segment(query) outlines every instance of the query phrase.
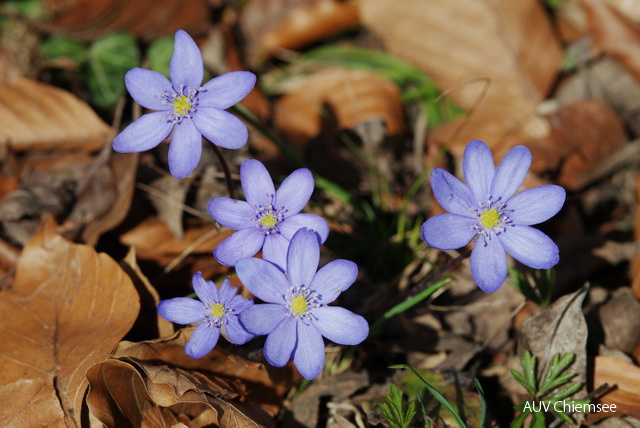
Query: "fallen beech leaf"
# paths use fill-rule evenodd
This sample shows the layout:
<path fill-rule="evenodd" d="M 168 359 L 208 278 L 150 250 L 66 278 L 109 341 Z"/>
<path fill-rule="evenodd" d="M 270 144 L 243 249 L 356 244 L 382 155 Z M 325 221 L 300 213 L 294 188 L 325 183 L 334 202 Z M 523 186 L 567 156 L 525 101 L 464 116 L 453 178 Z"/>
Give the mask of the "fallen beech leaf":
<path fill-rule="evenodd" d="M 286 136 L 288 140 L 300 149 L 311 138 L 320 134 L 324 103 L 328 104 L 334 112 L 340 129 L 348 129 L 375 119 L 384 121 L 387 135 L 395 135 L 403 132 L 402 104 L 399 89 L 395 84 L 374 72 L 360 70 L 333 68 L 326 68 L 315 73 L 300 82 L 278 101 L 275 107 L 274 125 Z"/>
<path fill-rule="evenodd" d="M 560 298 L 548 307 L 533 315 L 524 322 L 518 337 L 518 353 L 529 350 L 538 360 L 538 374 L 541 381 L 547 370 L 550 361 L 555 354 L 571 353 L 575 355 L 575 361 L 568 367 L 567 372 L 577 373 L 572 382 L 586 382 L 587 366 L 586 344 L 587 340 L 587 326 L 582 309 L 582 304 L 587 293 L 587 287 L 583 287 L 575 292 Z M 573 416 L 580 422 L 581 417 L 578 413 Z"/>
<path fill-rule="evenodd" d="M 139 157 L 138 153 L 131 154 L 113 154 L 109 162 L 109 167 L 115 180 L 114 186 L 115 200 L 109 205 L 107 210 L 102 210 L 99 212 L 94 212 L 92 218 L 88 221 L 83 221 L 84 229 L 81 235 L 84 242 L 94 247 L 102 234 L 119 225 L 125 218 L 130 208 L 135 188 L 138 161 Z M 74 213 L 78 207 L 77 203 L 70 216 L 72 219 Z M 94 197 L 98 197 L 98 194 L 93 194 Z"/>
<path fill-rule="evenodd" d="M 600 321 L 604 334 L 604 344 L 609 348 L 616 349 L 629 354 L 633 351 L 636 346 L 640 345 L 640 302 L 633 298 L 633 294 L 631 289 L 626 286 L 615 291 L 612 299 L 601 305 L 598 309 L 598 313 Z"/>
<path fill-rule="evenodd" d="M 103 122 L 90 107 L 70 93 L 51 86 L 24 78 L 18 78 L 12 82 L 0 84 L 0 141 L 0 145 L 16 151 L 37 150 L 71 150 L 94 151 L 108 143 L 112 134 L 112 129 Z"/>
<path fill-rule="evenodd" d="M 135 249 L 131 248 L 124 259 L 119 264 L 129 276 L 137 290 L 140 297 L 140 310 L 139 315 L 133 327 L 129 337 L 136 334 L 141 335 L 144 339 L 168 336 L 174 333 L 174 329 L 172 323 L 159 316 L 157 312 L 157 307 L 160 301 L 159 294 L 138 266 Z"/>
<path fill-rule="evenodd" d="M 33 380 L 42 392 L 39 396 L 48 410 L 41 413 L 29 413 L 34 426 L 54 426 L 59 419 L 59 413 L 50 407 L 55 402 L 64 412 L 65 423 L 69 426 L 79 425 L 82 405 L 87 384 L 85 372 L 91 365 L 107 357 L 134 322 L 139 309 L 138 296 L 129 278 L 109 256 L 97 253 L 90 246 L 73 244 L 56 235 L 54 222 L 48 218 L 42 227 L 26 245 L 18 262 L 15 282 L 11 288 L 0 292 L 0 327 L 3 339 L 0 343 L 0 385 L 3 392 L 16 386 L 11 383 L 21 380 Z M 6 426 L 10 415 L 2 414 L 0 425 Z M 20 392 L 32 398 L 27 389 Z M 53 394 L 53 400 L 43 394 Z M 15 400 L 20 402 L 19 393 Z"/>
<path fill-rule="evenodd" d="M 595 178 L 593 174 L 596 167 L 623 147 L 627 139 L 624 125 L 620 119 L 609 107 L 597 101 L 587 100 L 580 100 L 569 104 L 552 113 L 540 118 L 547 122 L 550 128 L 548 135 L 542 138 L 534 139 L 524 139 L 519 142 L 530 148 L 533 156 L 532 171 L 539 172 L 561 169 L 556 183 L 571 189 L 579 189 L 587 185 Z M 508 152 L 508 147 L 502 147 L 495 156 L 500 157 Z"/>
<path fill-rule="evenodd" d="M 640 301 L 640 256 L 638 256 L 633 259 L 631 266 L 631 275 L 632 289 L 635 297 Z M 640 241 L 640 209 L 637 208 L 640 207 L 640 175 L 638 175 L 635 180 L 636 188 L 636 207 L 634 225 L 634 238 L 636 242 Z M 640 348 L 638 353 L 639 357 L 635 360 L 640 362 Z"/>
<path fill-rule="evenodd" d="M 589 31 L 592 35 L 594 40 L 594 47 L 599 51 L 607 54 L 615 58 L 640 80 L 640 30 L 631 22 L 619 12 L 601 1 L 587 0 L 582 0 L 581 4 L 586 11 Z"/>
<path fill-rule="evenodd" d="M 203 358 L 193 359 L 185 355 L 184 347 L 190 336 L 192 329 L 181 329 L 172 336 L 159 339 L 136 343 L 125 341 L 121 342 L 114 354 L 114 358 L 127 357 L 142 361 L 163 361 L 172 366 L 187 370 L 193 370 L 213 374 L 222 378 L 239 382 L 238 391 L 250 401 L 258 405 L 270 415 L 275 416 L 281 408 L 283 397 L 298 379 L 297 372 L 290 367 L 280 368 L 267 367 L 262 363 L 250 361 L 238 355 L 229 352 L 218 346 Z"/>
<path fill-rule="evenodd" d="M 49 25 L 55 32 L 82 39 L 90 40 L 117 30 L 125 30 L 147 40 L 154 40 L 164 35 L 172 34 L 179 29 L 183 29 L 191 34 L 200 34 L 206 32 L 209 14 L 206 0 L 191 0 L 187 2 L 180 0 L 107 0 L 98 2 L 89 0 L 43 0 L 43 4 L 52 18 Z"/>
<path fill-rule="evenodd" d="M 240 24 L 248 43 L 249 56 L 254 63 L 259 62 L 285 49 L 298 49 L 311 43 L 319 41 L 331 34 L 346 27 L 357 25 L 359 20 L 357 3 L 353 1 L 325 0 L 272 0 L 268 1 L 256 1 L 250 2 L 242 14 Z"/>
<path fill-rule="evenodd" d="M 0 387 L 0 398 L 3 407 L 0 420 L 5 427 L 30 427 L 34 426 L 61 427 L 67 428 L 70 424 L 67 423 L 65 412 L 60 406 L 52 380 L 48 378 L 38 378 L 36 379 L 20 379 Z"/>
<path fill-rule="evenodd" d="M 455 139 L 451 148 L 460 153 L 469 140 L 469 134 L 486 141 L 491 147 L 499 147 L 506 138 L 517 132 L 528 134 L 527 128 L 537 129 L 530 123 L 537 105 L 544 99 L 554 80 L 562 57 L 562 51 L 550 25 L 549 20 L 540 2 L 536 0 L 479 2 L 469 2 L 465 0 L 440 1 L 436 0 L 408 0 L 400 2 L 392 0 L 367 0 L 359 3 L 363 24 L 383 40 L 388 51 L 424 69 L 442 90 L 452 90 L 447 96 L 462 108 L 470 108 L 482 97 L 479 107 L 470 118 L 464 132 Z M 457 120 L 434 139 L 440 143 L 449 141 L 460 124 Z"/>
<path fill-rule="evenodd" d="M 602 356 L 596 356 L 593 379 L 593 389 L 599 388 L 606 383 L 610 386 L 616 385 L 616 388 L 603 396 L 598 400 L 600 404 L 616 404 L 615 416 L 629 415 L 640 419 L 640 367 L 633 364 L 612 357 Z M 588 413 L 587 422 L 594 422 L 602 418 L 612 416 L 612 412 Z"/>
<path fill-rule="evenodd" d="M 119 360 L 110 359 L 94 365 L 86 372 L 91 386 L 86 402 L 94 416 L 109 426 L 122 426 L 119 424 L 138 426 L 148 417 L 147 413 L 155 407 L 170 407 L 181 403 L 180 408 L 174 408 L 179 419 L 198 417 L 205 407 L 214 411 L 208 413 L 207 426 L 242 427 L 272 426 L 272 419 L 249 403 L 245 404 L 238 401 L 232 386 L 221 379 L 211 378 L 199 372 L 191 372 L 161 364 L 141 362 L 124 357 Z"/>
<path fill-rule="evenodd" d="M 182 240 L 177 239 L 165 223 L 156 219 L 150 219 L 145 221 L 120 237 L 121 243 L 135 248 L 139 258 L 157 260 L 169 258 L 173 259 L 187 249 L 192 253 L 201 254 L 212 252 L 216 245 L 234 232 L 224 228 L 217 231 L 213 223 L 187 229 Z"/>

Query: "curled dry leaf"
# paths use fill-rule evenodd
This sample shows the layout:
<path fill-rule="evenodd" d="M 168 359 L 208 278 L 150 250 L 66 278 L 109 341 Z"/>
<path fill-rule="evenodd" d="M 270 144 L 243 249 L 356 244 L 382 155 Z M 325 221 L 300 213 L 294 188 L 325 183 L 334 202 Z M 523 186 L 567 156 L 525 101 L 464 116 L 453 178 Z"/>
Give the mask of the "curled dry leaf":
<path fill-rule="evenodd" d="M 206 0 L 190 0 L 186 2 L 181 0 L 109 0 L 103 1 L 73 0 L 43 0 L 43 4 L 52 18 L 49 24 L 52 30 L 72 37 L 90 40 L 115 31 L 122 30 L 132 33 L 148 41 L 156 39 L 164 35 L 172 34 L 180 28 L 192 34 L 200 34 L 206 32 L 209 14 Z"/>
<path fill-rule="evenodd" d="M 600 1 L 588 0 L 582 0 L 581 4 L 586 11 L 589 31 L 593 36 L 595 48 L 599 51 L 615 58 L 640 80 L 640 29 L 619 12 L 605 3 Z"/>
<path fill-rule="evenodd" d="M 285 49 L 296 49 L 321 40 L 340 29 L 356 25 L 359 21 L 358 12 L 358 7 L 355 1 L 325 0 L 272 0 L 268 1 L 251 1 L 242 14 L 240 24 L 248 43 L 249 56 L 254 63 L 259 62 Z"/>
<path fill-rule="evenodd" d="M 606 383 L 610 386 L 617 386 L 612 391 L 604 395 L 598 400 L 600 404 L 616 405 L 615 415 L 610 412 L 591 413 L 588 415 L 587 422 L 594 422 L 602 418 L 614 415 L 616 416 L 629 415 L 635 418 L 640 418 L 640 367 L 628 362 L 623 361 L 612 357 L 604 356 L 596 356 L 593 379 L 593 389 L 597 389 Z"/>
<path fill-rule="evenodd" d="M 103 122 L 88 105 L 70 93 L 52 86 L 23 78 L 19 78 L 9 83 L 0 84 L 0 143 L 0 147 L 5 147 L 16 151 L 39 150 L 71 150 L 94 151 L 108 143 L 112 134 L 112 129 Z"/>
<path fill-rule="evenodd" d="M 234 232 L 223 227 L 218 231 L 213 224 L 207 224 L 203 226 L 192 227 L 185 230 L 184 238 L 180 240 L 174 236 L 166 223 L 156 219 L 148 219 L 120 237 L 121 243 L 135 248 L 139 258 L 170 262 L 177 256 L 186 251 L 198 254 L 210 253 L 219 243 Z"/>
<path fill-rule="evenodd" d="M 236 353 L 231 353 L 218 346 L 203 358 L 193 359 L 185 355 L 184 347 L 190 336 L 192 329 L 181 329 L 172 336 L 155 340 L 136 343 L 122 341 L 113 357 L 127 357 L 143 361 L 162 361 L 169 365 L 190 371 L 197 371 L 214 375 L 234 384 L 237 392 L 242 396 L 242 400 L 250 401 L 259 406 L 271 416 L 275 416 L 281 408 L 284 396 L 298 378 L 297 372 L 290 367 L 280 368 L 267 367 L 261 363 L 247 360 Z"/>
<path fill-rule="evenodd" d="M 538 0 L 478 2 L 469 2 L 465 0 L 440 1 L 436 0 L 410 0 L 399 2 L 392 0 L 367 0 L 359 3 L 363 23 L 383 40 L 386 47 L 391 53 L 415 64 L 427 72 L 442 90 L 449 90 L 448 97 L 463 108 L 471 108 L 482 98 L 481 102 L 464 129 L 455 139 L 451 148 L 460 153 L 471 138 L 480 138 L 497 148 L 515 134 L 537 132 L 537 126 L 532 116 L 538 104 L 544 99 L 554 80 L 562 57 L 562 52 L 542 5 Z M 462 123 L 458 121 L 444 127 L 441 132 L 432 138 L 439 143 L 448 142 Z"/>
<path fill-rule="evenodd" d="M 336 68 L 328 68 L 319 71 L 302 80 L 278 101 L 275 107 L 275 125 L 296 147 L 301 148 L 310 139 L 320 133 L 324 104 L 328 104 L 334 112 L 340 129 L 348 129 L 376 119 L 384 121 L 387 136 L 403 133 L 402 103 L 399 89 L 395 84 L 376 73 L 368 71 Z"/>
<path fill-rule="evenodd" d="M 130 280 L 114 260 L 104 254 L 99 254 L 89 246 L 72 244 L 56 234 L 54 222 L 49 218 L 25 247 L 17 265 L 16 279 L 11 288 L 0 292 L 0 327 L 3 339 L 0 343 L 0 386 L 0 396 L 6 397 L 9 391 L 16 391 L 9 401 L 14 402 L 9 412 L 2 412 L 0 425 L 5 426 L 16 418 L 30 422 L 26 426 L 61 426 L 63 417 L 65 426 L 79 426 L 82 405 L 87 384 L 85 372 L 90 366 L 106 358 L 133 324 L 139 309 L 138 296 Z M 33 396 L 38 396 L 37 406 L 32 407 Z"/>

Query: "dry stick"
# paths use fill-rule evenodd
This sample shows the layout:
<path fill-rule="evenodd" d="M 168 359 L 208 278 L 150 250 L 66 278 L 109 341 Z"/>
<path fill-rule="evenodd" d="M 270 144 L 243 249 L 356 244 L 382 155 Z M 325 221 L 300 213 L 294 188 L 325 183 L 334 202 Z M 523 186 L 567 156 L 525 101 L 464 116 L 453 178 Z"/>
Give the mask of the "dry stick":
<path fill-rule="evenodd" d="M 212 143 L 213 150 L 217 157 L 223 169 L 224 174 L 227 185 L 229 196 L 232 199 L 236 199 L 235 192 L 233 184 L 229 167 L 222 153 L 217 145 Z"/>

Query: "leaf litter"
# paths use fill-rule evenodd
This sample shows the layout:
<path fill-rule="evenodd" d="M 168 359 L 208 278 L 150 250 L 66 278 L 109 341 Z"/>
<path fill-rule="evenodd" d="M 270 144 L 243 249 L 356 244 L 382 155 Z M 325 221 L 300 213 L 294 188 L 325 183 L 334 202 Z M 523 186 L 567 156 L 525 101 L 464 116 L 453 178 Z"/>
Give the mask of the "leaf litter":
<path fill-rule="evenodd" d="M 0 307 L 0 397 L 6 405 L 0 415 L 3 426 L 300 426 L 373 426 L 387 423 L 379 408 L 393 382 L 418 409 L 412 426 L 421 426 L 425 416 L 442 425 L 456 423 L 436 401 L 422 403 L 424 387 L 412 374 L 387 368 L 408 362 L 449 401 L 472 427 L 480 424 L 483 402 L 472 381 L 477 377 L 485 390 L 489 426 L 507 426 L 519 413 L 512 408 L 526 395 L 510 373 L 526 349 L 538 359 L 538 375 L 543 377 L 555 354 L 574 353 L 572 380 L 587 384 L 573 396 L 619 406 L 617 413 L 574 414 L 580 424 L 638 424 L 640 345 L 638 311 L 638 131 L 638 19 L 634 9 L 619 1 L 487 2 L 288 0 L 261 2 L 111 0 L 107 2 L 32 0 L 23 4 L 11 0 L 0 11 L 0 93 Z M 339 257 L 355 261 L 359 267 L 358 286 L 341 296 L 340 305 L 369 315 L 372 325 L 392 302 L 414 289 L 430 272 L 457 259 L 461 252 L 425 248 L 418 231 L 425 218 L 442 212 L 429 190 L 428 173 L 436 165 L 461 176 L 462 148 L 471 139 L 485 140 L 499 159 L 515 145 L 526 144 L 534 155 L 525 188 L 558 183 L 570 192 L 562 213 L 540 228 L 557 242 L 562 252 L 548 296 L 523 295 L 514 288 L 515 276 L 496 293 L 485 295 L 473 284 L 468 261 L 449 271 L 451 281 L 423 302 L 389 319 L 356 349 L 330 345 L 322 376 L 307 385 L 291 364 L 277 369 L 265 363 L 260 339 L 242 347 L 221 343 L 203 359 L 193 360 L 183 354 L 192 329 L 178 329 L 158 316 L 156 306 L 161 299 L 191 295 L 190 276 L 199 271 L 218 283 L 234 271 L 215 262 L 211 251 L 232 232 L 214 224 L 205 212 L 208 199 L 227 195 L 223 172 L 210 152 L 204 152 L 204 167 L 179 183 L 168 178 L 166 144 L 140 155 L 111 153 L 110 138 L 141 114 L 122 92 L 122 73 L 135 65 L 168 72 L 169 36 L 179 28 L 188 31 L 202 48 L 208 73 L 254 68 L 260 86 L 234 112 L 249 124 L 250 138 L 247 147 L 223 154 L 230 162 L 232 185 L 239 190 L 237 171 L 243 160 L 254 157 L 263 161 L 278 183 L 293 170 L 306 164 L 318 175 L 309 213 L 325 216 L 332 230 L 320 264 Z M 540 277 L 512 263 L 538 294 Z M 230 280 L 249 296 L 237 277 Z"/>

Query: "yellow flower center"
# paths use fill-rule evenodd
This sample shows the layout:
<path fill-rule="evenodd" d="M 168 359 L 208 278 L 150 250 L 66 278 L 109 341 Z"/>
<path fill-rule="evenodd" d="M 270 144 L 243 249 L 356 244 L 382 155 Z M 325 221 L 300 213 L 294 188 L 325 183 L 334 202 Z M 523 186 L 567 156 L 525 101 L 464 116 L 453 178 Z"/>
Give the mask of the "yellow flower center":
<path fill-rule="evenodd" d="M 218 304 L 213 305 L 210 307 L 212 316 L 217 318 L 222 317 L 225 313 L 224 305 L 222 303 L 218 303 Z"/>
<path fill-rule="evenodd" d="M 488 229 L 492 229 L 501 225 L 500 217 L 501 215 L 494 207 L 493 209 L 485 210 L 481 213 L 480 224 L 484 227 Z"/>
<path fill-rule="evenodd" d="M 271 212 L 268 213 L 261 217 L 260 221 L 262 226 L 267 229 L 273 229 L 276 225 L 278 221 L 278 219 L 275 213 Z"/>
<path fill-rule="evenodd" d="M 303 315 L 308 311 L 308 306 L 306 297 L 302 295 L 296 295 L 292 300 L 291 305 L 291 309 L 294 316 L 298 316 Z"/>
<path fill-rule="evenodd" d="M 183 95 L 179 95 L 173 102 L 173 106 L 172 108 L 175 113 L 179 115 L 185 115 L 191 111 L 193 106 L 190 97 Z"/>

